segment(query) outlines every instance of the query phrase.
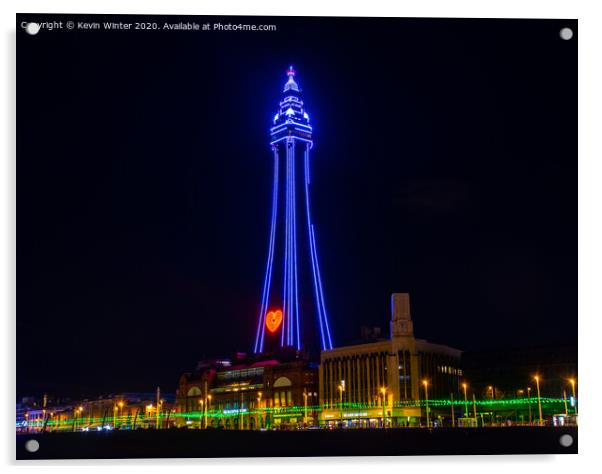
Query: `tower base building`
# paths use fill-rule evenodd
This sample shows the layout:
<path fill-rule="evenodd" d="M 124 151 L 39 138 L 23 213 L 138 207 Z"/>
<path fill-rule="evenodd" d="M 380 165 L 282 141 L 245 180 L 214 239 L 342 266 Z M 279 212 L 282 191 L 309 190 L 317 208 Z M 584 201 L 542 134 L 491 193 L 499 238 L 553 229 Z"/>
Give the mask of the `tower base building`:
<path fill-rule="evenodd" d="M 320 403 L 322 407 L 321 424 L 328 426 L 359 427 L 377 427 L 418 426 L 427 423 L 426 411 L 433 415 L 432 407 L 428 407 L 428 400 L 446 400 L 459 395 L 461 371 L 460 366 L 461 351 L 447 346 L 431 343 L 414 337 L 410 308 L 409 293 L 394 293 L 391 298 L 390 338 L 368 343 L 348 346 L 322 351 L 319 373 Z M 437 419 L 429 416 L 428 425 L 437 424 Z"/>

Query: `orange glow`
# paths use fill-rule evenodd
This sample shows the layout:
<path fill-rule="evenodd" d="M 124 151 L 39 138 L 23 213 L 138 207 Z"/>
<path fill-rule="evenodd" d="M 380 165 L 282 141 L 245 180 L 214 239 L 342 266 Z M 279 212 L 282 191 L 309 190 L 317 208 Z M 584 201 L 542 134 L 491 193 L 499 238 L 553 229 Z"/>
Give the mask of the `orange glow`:
<path fill-rule="evenodd" d="M 272 333 L 276 332 L 280 326 L 283 318 L 283 314 L 281 310 L 276 310 L 274 311 L 269 311 L 266 316 L 266 325 L 269 331 Z"/>

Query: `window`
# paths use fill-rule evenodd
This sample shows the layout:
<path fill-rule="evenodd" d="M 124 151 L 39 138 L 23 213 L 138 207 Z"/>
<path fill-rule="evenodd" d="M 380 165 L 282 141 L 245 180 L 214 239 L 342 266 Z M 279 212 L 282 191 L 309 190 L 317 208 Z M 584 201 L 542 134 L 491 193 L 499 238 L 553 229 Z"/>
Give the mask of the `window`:
<path fill-rule="evenodd" d="M 273 387 L 277 388 L 278 387 L 287 387 L 292 386 L 292 383 L 290 379 L 286 377 L 279 377 L 274 383 Z"/>

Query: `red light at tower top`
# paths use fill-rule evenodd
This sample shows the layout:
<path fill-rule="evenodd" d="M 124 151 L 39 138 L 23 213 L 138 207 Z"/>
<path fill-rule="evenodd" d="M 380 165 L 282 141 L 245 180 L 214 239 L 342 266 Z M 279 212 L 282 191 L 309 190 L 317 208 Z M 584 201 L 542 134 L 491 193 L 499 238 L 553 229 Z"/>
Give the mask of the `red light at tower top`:
<path fill-rule="evenodd" d="M 266 326 L 271 333 L 275 333 L 278 329 L 282 323 L 283 315 L 282 311 L 280 309 L 276 310 L 270 311 L 266 314 Z"/>
<path fill-rule="evenodd" d="M 289 76 L 294 76 L 296 75 L 296 71 L 294 69 L 292 65 L 290 65 L 289 68 L 286 73 Z"/>

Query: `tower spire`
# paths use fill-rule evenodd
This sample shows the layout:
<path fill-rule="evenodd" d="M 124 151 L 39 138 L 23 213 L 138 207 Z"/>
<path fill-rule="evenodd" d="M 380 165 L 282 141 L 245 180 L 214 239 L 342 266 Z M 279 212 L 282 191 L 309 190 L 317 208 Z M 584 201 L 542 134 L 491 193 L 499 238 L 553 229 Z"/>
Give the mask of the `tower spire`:
<path fill-rule="evenodd" d="M 296 71 L 294 69 L 292 65 L 290 65 L 289 68 L 286 73 L 288 77 L 288 80 L 285 85 L 284 88 L 283 92 L 285 93 L 291 90 L 298 92 L 299 92 L 299 88 L 297 83 L 295 82 L 294 77 L 296 75 Z"/>

